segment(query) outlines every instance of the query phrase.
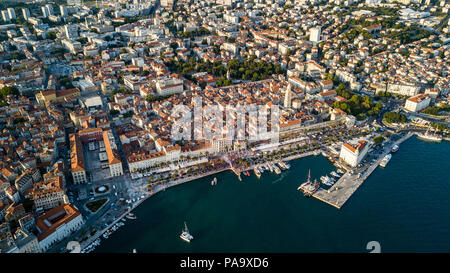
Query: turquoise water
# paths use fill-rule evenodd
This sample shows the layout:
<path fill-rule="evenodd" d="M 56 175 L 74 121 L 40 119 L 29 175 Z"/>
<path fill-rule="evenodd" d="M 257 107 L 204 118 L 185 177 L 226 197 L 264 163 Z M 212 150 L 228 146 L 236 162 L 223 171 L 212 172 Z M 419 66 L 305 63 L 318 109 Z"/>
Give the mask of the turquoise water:
<path fill-rule="evenodd" d="M 336 169 L 327 159 L 321 156 L 304 158 L 289 162 L 292 168 L 278 176 L 266 171 L 259 180 L 251 170 L 251 177 L 244 176 L 241 183 L 231 171 L 216 175 L 219 183 L 211 187 L 212 176 L 171 188 L 148 199 L 134 211 L 137 220 L 129 220 L 107 240 L 103 240 L 94 252 L 130 252 L 135 248 L 139 253 L 200 252 L 368 252 L 365 245 L 370 241 L 379 241 L 382 252 L 450 252 L 450 180 L 448 176 L 450 168 L 450 142 L 434 143 L 424 142 L 413 137 L 402 144 L 385 169 L 378 167 L 340 210 L 313 198 L 306 198 L 296 189 L 305 179 L 310 168 L 312 178 L 318 178 Z M 190 232 L 195 238 L 191 243 L 186 243 L 179 238 L 184 221 L 187 221 Z"/>

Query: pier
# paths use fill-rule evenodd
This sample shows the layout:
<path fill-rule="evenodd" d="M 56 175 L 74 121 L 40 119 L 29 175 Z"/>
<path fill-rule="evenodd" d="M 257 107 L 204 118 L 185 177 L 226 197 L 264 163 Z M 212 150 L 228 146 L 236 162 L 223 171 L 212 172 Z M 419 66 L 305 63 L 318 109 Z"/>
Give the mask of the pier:
<path fill-rule="evenodd" d="M 414 133 L 409 133 L 392 144 L 381 154 L 377 160 L 373 163 L 365 170 L 359 173 L 351 174 L 348 172 L 343 175 L 332 187 L 327 190 L 320 187 L 312 196 L 317 199 L 335 207 L 339 209 L 345 204 L 352 195 L 372 173 L 378 166 L 383 157 L 389 153 L 390 153 L 392 147 L 396 144 L 398 145 L 410 138 Z M 358 176 L 360 173 L 361 175 L 358 179 Z"/>
<path fill-rule="evenodd" d="M 241 175 L 240 171 L 236 170 L 233 166 L 231 169 L 237 176 L 240 182 L 241 181 L 242 181 Z"/>

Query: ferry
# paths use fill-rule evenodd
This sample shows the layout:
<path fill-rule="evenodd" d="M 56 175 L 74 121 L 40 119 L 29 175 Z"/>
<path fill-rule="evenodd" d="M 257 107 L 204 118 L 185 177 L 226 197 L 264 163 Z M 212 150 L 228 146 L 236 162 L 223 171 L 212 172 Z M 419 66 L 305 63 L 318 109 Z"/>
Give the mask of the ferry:
<path fill-rule="evenodd" d="M 423 140 L 431 141 L 436 142 L 441 142 L 443 137 L 437 134 L 430 133 L 428 129 L 425 133 L 419 133 L 417 137 Z"/>
<path fill-rule="evenodd" d="M 182 232 L 180 236 L 180 238 L 187 242 L 190 242 L 193 238 L 194 237 L 190 234 L 186 224 L 186 222 L 184 222 L 184 226 L 185 226 L 183 231 Z"/>
<path fill-rule="evenodd" d="M 393 153 L 397 152 L 399 148 L 400 147 L 396 144 L 392 147 L 391 152 Z"/>
<path fill-rule="evenodd" d="M 254 172 L 258 179 L 259 178 L 261 177 L 261 173 L 259 169 L 256 167 L 254 168 Z"/>
<path fill-rule="evenodd" d="M 386 167 L 387 163 L 391 160 L 392 155 L 390 154 L 388 154 L 381 160 L 380 165 L 382 167 Z"/>

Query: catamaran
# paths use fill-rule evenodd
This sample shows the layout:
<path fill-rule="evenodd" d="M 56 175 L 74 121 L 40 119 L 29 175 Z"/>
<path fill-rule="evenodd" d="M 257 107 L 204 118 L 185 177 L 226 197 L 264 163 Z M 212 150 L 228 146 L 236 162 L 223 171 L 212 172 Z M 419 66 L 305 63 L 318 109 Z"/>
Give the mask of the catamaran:
<path fill-rule="evenodd" d="M 190 234 L 188 229 L 187 226 L 186 222 L 184 222 L 184 229 L 181 234 L 180 237 L 182 239 L 187 242 L 191 242 L 189 241 L 193 240 L 193 236 Z"/>

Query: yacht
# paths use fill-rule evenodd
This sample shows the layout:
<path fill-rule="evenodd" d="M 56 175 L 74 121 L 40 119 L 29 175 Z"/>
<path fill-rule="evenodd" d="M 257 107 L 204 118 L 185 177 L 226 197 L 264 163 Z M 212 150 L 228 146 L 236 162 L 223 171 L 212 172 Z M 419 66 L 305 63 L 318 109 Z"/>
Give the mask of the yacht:
<path fill-rule="evenodd" d="M 331 180 L 329 176 L 325 175 L 326 176 L 321 176 L 320 179 L 322 182 L 326 181 L 330 181 Z"/>
<path fill-rule="evenodd" d="M 388 154 L 381 160 L 380 165 L 382 167 L 386 167 L 387 164 L 390 160 L 392 156 L 391 154 Z"/>
<path fill-rule="evenodd" d="M 322 181 L 322 185 L 323 184 L 327 186 L 332 186 L 334 184 L 332 180 L 330 179 L 326 179 L 328 180 Z"/>
<path fill-rule="evenodd" d="M 397 152 L 399 148 L 400 147 L 396 144 L 392 147 L 391 152 L 393 153 Z"/>
<path fill-rule="evenodd" d="M 214 179 L 211 181 L 211 185 L 216 185 L 217 183 L 217 179 L 215 176 Z"/>
<path fill-rule="evenodd" d="M 275 165 L 274 166 L 274 170 L 276 174 L 280 174 L 281 172 L 280 168 Z"/>
<path fill-rule="evenodd" d="M 184 229 L 181 234 L 180 237 L 182 239 L 187 242 L 190 242 L 193 238 L 194 237 L 190 234 L 186 224 L 186 222 L 184 222 Z"/>
<path fill-rule="evenodd" d="M 129 212 L 125 217 L 129 219 L 132 219 L 133 220 L 137 218 L 133 213 Z"/>
<path fill-rule="evenodd" d="M 433 133 L 428 130 L 424 133 L 420 133 L 418 134 L 418 138 L 423 139 L 421 140 L 426 140 L 430 141 L 439 142 L 442 140 L 442 136 Z"/>
<path fill-rule="evenodd" d="M 333 171 L 329 174 L 337 178 L 341 177 L 340 176 L 339 174 L 334 171 Z"/>
<path fill-rule="evenodd" d="M 346 173 L 343 171 L 344 170 L 339 169 L 337 169 L 337 173 L 342 174 Z"/>
<path fill-rule="evenodd" d="M 280 167 L 282 170 L 286 170 L 287 169 L 283 162 L 282 161 L 278 162 L 279 169 Z"/>
<path fill-rule="evenodd" d="M 261 177 L 261 173 L 259 169 L 256 167 L 254 168 L 254 172 L 258 179 L 259 178 Z"/>

